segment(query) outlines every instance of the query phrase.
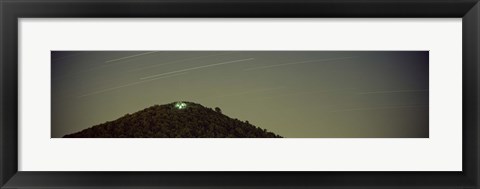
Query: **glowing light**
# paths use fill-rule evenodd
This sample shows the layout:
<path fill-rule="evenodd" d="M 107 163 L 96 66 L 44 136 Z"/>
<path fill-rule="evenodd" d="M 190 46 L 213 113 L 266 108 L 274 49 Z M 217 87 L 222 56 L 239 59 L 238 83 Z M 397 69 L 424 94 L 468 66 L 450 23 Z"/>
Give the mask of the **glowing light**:
<path fill-rule="evenodd" d="M 175 103 L 175 108 L 180 109 L 185 109 L 187 106 L 187 104 L 183 102 L 179 102 Z"/>

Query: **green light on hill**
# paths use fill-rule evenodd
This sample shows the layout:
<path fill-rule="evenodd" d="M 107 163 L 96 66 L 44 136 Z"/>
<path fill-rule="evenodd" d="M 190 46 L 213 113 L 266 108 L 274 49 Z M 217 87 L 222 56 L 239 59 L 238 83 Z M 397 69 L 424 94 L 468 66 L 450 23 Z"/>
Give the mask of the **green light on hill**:
<path fill-rule="evenodd" d="M 187 106 L 187 104 L 183 102 L 179 102 L 175 103 L 175 108 L 180 109 L 185 109 Z"/>

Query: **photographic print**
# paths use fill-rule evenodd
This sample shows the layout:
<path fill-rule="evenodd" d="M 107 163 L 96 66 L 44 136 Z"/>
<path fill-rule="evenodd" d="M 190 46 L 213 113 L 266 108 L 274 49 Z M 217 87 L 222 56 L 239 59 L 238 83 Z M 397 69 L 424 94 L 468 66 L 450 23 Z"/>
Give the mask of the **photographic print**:
<path fill-rule="evenodd" d="M 429 51 L 424 51 L 51 51 L 51 138 L 58 138 L 429 138 Z"/>

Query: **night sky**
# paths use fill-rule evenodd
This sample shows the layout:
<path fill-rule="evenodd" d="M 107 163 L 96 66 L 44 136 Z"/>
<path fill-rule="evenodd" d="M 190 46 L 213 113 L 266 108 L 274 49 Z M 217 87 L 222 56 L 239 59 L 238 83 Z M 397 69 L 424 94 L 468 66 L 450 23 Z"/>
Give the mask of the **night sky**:
<path fill-rule="evenodd" d="M 178 101 L 188 101 L 198 103 L 211 108 L 220 107 L 225 115 L 244 121 L 247 120 L 252 124 L 288 138 L 424 138 L 429 136 L 428 113 L 428 97 L 429 59 L 428 51 L 52 51 L 52 138 L 76 132 L 104 122 L 114 120 L 128 113 L 133 113 L 156 104 L 160 105 Z"/>

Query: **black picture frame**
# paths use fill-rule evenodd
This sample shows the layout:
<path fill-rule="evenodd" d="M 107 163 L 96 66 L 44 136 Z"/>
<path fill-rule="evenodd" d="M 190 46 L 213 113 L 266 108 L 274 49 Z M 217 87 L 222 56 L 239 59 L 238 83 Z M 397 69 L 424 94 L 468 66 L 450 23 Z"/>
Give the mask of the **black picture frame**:
<path fill-rule="evenodd" d="M 480 5 L 478 0 L 271 0 L 136 0 L 119 0 L 115 1 L 97 0 L 0 0 L 1 51 L 0 104 L 1 109 L 0 120 L 0 188 L 212 188 L 388 188 L 479 188 L 479 130 L 478 113 L 479 103 L 478 99 L 480 27 Z M 445 18 L 449 17 L 462 18 L 463 72 L 463 171 L 459 172 L 32 172 L 18 171 L 18 90 L 18 18 L 38 18 L 36 17 L 103 18 L 152 17 L 223 17 L 227 18 L 242 17 L 254 18 L 259 17 L 267 18 L 310 17 L 375 18 L 383 17 L 390 18 Z"/>

